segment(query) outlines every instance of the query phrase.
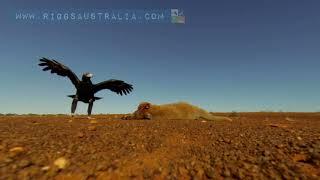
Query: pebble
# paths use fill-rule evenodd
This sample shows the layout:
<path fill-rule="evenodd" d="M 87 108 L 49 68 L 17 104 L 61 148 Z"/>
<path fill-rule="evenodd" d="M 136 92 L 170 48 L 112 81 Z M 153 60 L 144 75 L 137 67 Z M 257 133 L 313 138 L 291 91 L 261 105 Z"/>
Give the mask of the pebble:
<path fill-rule="evenodd" d="M 179 167 L 179 169 L 178 167 L 180 175 L 185 176 L 188 174 L 188 170 L 183 167 Z"/>
<path fill-rule="evenodd" d="M 266 150 L 263 152 L 264 157 L 265 156 L 268 156 L 272 153 L 270 151 Z"/>
<path fill-rule="evenodd" d="M 77 137 L 81 138 L 85 136 L 84 135 L 82 132 L 79 132 L 77 135 Z"/>
<path fill-rule="evenodd" d="M 214 169 L 212 168 L 207 168 L 205 171 L 206 176 L 211 179 L 214 178 Z"/>
<path fill-rule="evenodd" d="M 286 128 L 289 126 L 282 124 L 269 124 L 269 126 L 273 127 L 282 128 Z"/>
<path fill-rule="evenodd" d="M 204 174 L 204 170 L 200 168 L 195 169 L 197 170 L 196 178 L 203 179 Z"/>
<path fill-rule="evenodd" d="M 226 169 L 224 169 L 222 175 L 225 177 L 230 177 L 231 175 L 231 174 L 230 170 Z"/>
<path fill-rule="evenodd" d="M 36 124 L 38 122 L 36 120 L 32 120 L 31 123 Z"/>
<path fill-rule="evenodd" d="M 302 148 L 306 148 L 307 146 L 307 144 L 303 142 L 301 142 L 297 144 L 298 146 Z"/>
<path fill-rule="evenodd" d="M 316 160 L 320 160 L 320 153 L 318 153 L 313 150 L 311 151 L 310 149 L 309 152 L 311 155 L 312 159 Z"/>
<path fill-rule="evenodd" d="M 231 140 L 229 139 L 224 139 L 224 142 L 228 144 L 231 144 Z"/>
<path fill-rule="evenodd" d="M 278 144 L 277 143 L 276 148 L 283 148 L 285 146 L 282 144 Z"/>
<path fill-rule="evenodd" d="M 24 148 L 22 147 L 13 147 L 15 148 L 11 148 L 9 151 L 9 152 L 20 153 L 24 151 Z"/>
<path fill-rule="evenodd" d="M 10 155 L 10 157 L 14 157 L 23 153 L 25 150 L 23 147 L 13 147 L 15 148 L 11 148 L 9 151 Z"/>
<path fill-rule="evenodd" d="M 61 157 L 59 158 L 54 161 L 54 165 L 58 167 L 60 169 L 65 169 L 69 163 L 67 159 L 63 157 Z"/>
<path fill-rule="evenodd" d="M 45 166 L 40 169 L 43 171 L 48 171 L 50 168 L 50 166 Z"/>
<path fill-rule="evenodd" d="M 96 126 L 89 126 L 88 129 L 90 131 L 96 131 L 97 127 L 96 129 Z"/>
<path fill-rule="evenodd" d="M 5 158 L 3 161 L 6 163 L 10 163 L 14 161 L 10 158 Z"/>
<path fill-rule="evenodd" d="M 243 179 L 244 177 L 244 171 L 242 169 L 238 169 L 233 175 L 239 179 Z"/>
<path fill-rule="evenodd" d="M 191 166 L 195 166 L 196 162 L 197 161 L 192 161 L 191 164 Z"/>
<path fill-rule="evenodd" d="M 20 161 L 18 165 L 20 168 L 24 168 L 30 166 L 31 164 L 32 163 L 28 160 L 24 159 Z"/>
<path fill-rule="evenodd" d="M 297 138 L 298 140 L 302 140 L 302 139 L 299 135 Z"/>
<path fill-rule="evenodd" d="M 91 124 L 95 124 L 98 123 L 97 120 L 91 120 L 90 122 Z"/>

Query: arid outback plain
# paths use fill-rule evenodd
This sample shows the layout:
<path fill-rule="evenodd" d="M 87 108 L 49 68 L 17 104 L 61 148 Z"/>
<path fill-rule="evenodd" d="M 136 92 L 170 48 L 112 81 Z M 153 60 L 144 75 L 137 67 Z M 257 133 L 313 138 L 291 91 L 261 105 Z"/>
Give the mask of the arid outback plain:
<path fill-rule="evenodd" d="M 95 120 L 89 120 L 80 116 L 73 118 L 61 115 L 57 116 L 52 115 L 42 116 L 38 115 L 28 116 L 0 116 L 0 179 L 135 179 L 239 179 L 320 179 L 320 113 L 274 113 L 270 112 L 248 113 L 234 113 L 214 113 L 220 115 L 231 117 L 234 121 L 178 120 L 122 120 L 123 115 L 97 115 Z"/>

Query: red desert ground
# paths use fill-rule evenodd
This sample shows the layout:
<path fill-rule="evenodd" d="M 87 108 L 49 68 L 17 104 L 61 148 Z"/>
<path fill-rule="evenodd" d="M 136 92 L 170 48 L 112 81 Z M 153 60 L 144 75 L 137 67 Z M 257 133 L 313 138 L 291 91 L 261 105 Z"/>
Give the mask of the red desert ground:
<path fill-rule="evenodd" d="M 232 121 L 220 121 L 201 119 L 184 119 L 156 118 L 149 120 L 127 118 L 129 115 L 96 115 L 94 120 L 89 120 L 84 116 L 71 117 L 62 115 L 0 116 L 0 179 L 223 179 L 227 178 L 236 179 L 319 179 L 320 175 L 320 113 L 286 113 L 282 112 L 274 113 L 270 112 L 242 113 L 232 112 L 234 113 L 214 113 L 214 117 L 224 117 L 232 119 Z M 154 109 L 152 105 L 142 112 Z"/>

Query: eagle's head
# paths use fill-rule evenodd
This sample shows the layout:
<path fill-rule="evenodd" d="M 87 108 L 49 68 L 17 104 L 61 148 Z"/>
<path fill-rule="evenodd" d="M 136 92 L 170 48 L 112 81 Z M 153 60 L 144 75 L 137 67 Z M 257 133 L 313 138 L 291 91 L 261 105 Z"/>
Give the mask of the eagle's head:
<path fill-rule="evenodd" d="M 93 74 L 88 72 L 86 73 L 84 73 L 82 77 L 82 81 L 86 81 L 90 80 L 93 76 Z"/>

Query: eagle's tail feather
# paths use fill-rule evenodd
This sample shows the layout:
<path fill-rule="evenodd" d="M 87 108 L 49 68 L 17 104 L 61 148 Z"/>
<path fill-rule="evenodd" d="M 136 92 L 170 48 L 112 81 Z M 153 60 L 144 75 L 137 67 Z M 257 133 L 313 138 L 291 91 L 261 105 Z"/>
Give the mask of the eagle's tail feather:
<path fill-rule="evenodd" d="M 74 99 L 76 96 L 77 95 L 69 95 L 67 96 Z"/>
<path fill-rule="evenodd" d="M 67 96 L 74 99 L 76 96 L 77 95 L 69 95 Z M 100 97 L 94 97 L 95 100 L 99 100 L 103 98 Z"/>

